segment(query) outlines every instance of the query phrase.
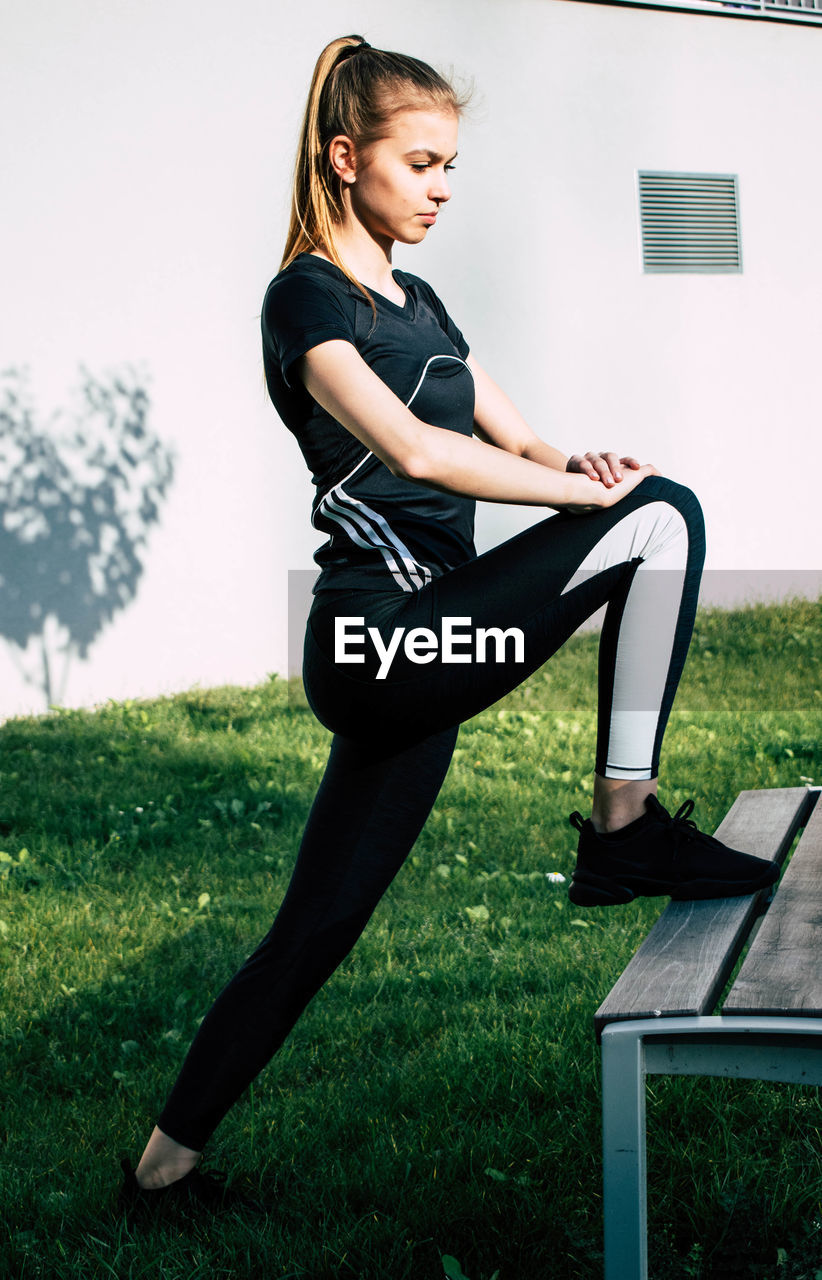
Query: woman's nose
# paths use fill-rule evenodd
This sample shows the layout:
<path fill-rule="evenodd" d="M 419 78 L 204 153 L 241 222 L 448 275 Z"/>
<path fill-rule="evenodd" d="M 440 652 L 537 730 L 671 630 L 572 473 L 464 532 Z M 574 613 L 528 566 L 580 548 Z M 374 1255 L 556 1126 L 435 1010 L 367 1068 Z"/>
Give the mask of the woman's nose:
<path fill-rule="evenodd" d="M 444 173 L 435 175 L 435 179 L 429 191 L 429 197 L 433 200 L 439 203 L 443 203 L 451 198 L 451 191 Z"/>

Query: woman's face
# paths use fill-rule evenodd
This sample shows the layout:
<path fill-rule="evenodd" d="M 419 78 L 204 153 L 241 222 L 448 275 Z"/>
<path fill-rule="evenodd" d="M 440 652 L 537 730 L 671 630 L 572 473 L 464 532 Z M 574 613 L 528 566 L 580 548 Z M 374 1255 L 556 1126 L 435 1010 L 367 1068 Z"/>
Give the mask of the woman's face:
<path fill-rule="evenodd" d="M 362 157 L 355 156 L 351 171 L 354 180 L 347 185 L 351 214 L 375 239 L 414 243 L 422 241 L 435 221 L 440 208 L 451 196 L 447 175 L 456 154 L 458 119 L 455 113 L 414 109 L 399 113 L 392 122 L 389 134 L 370 146 Z"/>

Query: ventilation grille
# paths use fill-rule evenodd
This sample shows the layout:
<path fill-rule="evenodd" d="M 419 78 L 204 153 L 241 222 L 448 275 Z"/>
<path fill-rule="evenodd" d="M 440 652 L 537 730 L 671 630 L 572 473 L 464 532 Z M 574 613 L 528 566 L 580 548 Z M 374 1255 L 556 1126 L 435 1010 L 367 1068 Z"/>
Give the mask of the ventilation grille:
<path fill-rule="evenodd" d="M 822 0 L 597 0 L 601 3 L 635 6 L 639 5 L 659 9 L 680 10 L 725 16 L 755 19 L 763 18 L 805 25 L 819 25 L 822 20 Z"/>
<path fill-rule="evenodd" d="M 646 273 L 737 273 L 742 271 L 737 198 L 737 178 L 731 175 L 689 174 L 644 171 L 639 173 L 639 189 L 643 268 Z"/>

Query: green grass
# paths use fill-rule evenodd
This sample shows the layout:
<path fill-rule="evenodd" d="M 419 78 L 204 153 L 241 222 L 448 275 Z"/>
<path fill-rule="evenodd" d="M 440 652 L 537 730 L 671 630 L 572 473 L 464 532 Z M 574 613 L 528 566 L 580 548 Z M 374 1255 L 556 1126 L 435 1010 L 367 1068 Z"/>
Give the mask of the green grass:
<path fill-rule="evenodd" d="M 328 739 L 294 688 L 277 679 L 257 688 L 198 690 L 167 699 L 9 722 L 0 729 L 0 862 L 1 1057 L 0 1276 L 65 1280 L 113 1277 L 442 1280 L 444 1254 L 454 1257 L 469 1280 L 592 1280 L 602 1274 L 598 1057 L 591 1016 L 664 904 L 648 902 L 583 914 L 545 873 L 571 874 L 575 839 L 566 815 L 590 801 L 597 637 L 582 634 L 510 697 L 464 726 L 442 795 L 412 855 L 353 952 L 310 1006 L 283 1048 L 216 1133 L 208 1157 L 278 1206 L 265 1227 L 236 1221 L 130 1230 L 111 1211 L 120 1151 L 137 1156 L 197 1023 L 220 987 L 268 927 L 286 885 L 300 832 L 324 765 Z M 653 1079 L 649 1091 L 649 1187 L 652 1275 L 656 1280 L 737 1276 L 804 1280 L 822 1272 L 822 1110 L 814 1091 L 742 1081 Z M 702 827 L 714 828 L 739 789 L 820 783 L 822 710 L 820 603 L 801 601 L 778 607 L 702 612 L 664 745 L 660 796 L 670 808 L 693 795 Z"/>

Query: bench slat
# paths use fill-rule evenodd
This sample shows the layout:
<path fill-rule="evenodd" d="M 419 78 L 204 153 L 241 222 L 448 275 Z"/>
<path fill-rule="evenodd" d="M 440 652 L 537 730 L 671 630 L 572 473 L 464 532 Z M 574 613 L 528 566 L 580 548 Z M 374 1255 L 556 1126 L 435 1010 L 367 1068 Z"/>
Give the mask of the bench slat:
<path fill-rule="evenodd" d="M 706 1014 L 712 1012 L 760 909 L 762 895 L 669 903 L 593 1018 L 598 1038 L 607 1022 L 643 1017 Z M 715 833 L 725 844 L 781 863 L 807 810 L 808 792 L 804 787 L 742 791 Z"/>
<path fill-rule="evenodd" d="M 822 1014 L 822 964 L 820 960 L 822 913 L 822 807 L 818 801 L 784 875 L 773 903 L 762 923 L 723 1008 L 723 1013 L 734 1014 L 758 1013 L 815 1016 Z"/>

